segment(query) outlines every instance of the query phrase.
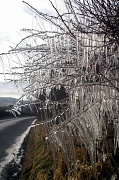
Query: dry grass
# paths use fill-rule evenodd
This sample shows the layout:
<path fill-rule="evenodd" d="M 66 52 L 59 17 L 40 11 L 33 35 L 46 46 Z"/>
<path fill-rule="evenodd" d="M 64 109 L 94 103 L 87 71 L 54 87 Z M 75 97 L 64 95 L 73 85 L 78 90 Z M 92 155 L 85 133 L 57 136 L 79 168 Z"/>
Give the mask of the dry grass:
<path fill-rule="evenodd" d="M 52 156 L 50 150 L 47 145 L 44 139 L 42 129 L 41 127 L 37 128 L 33 128 L 35 127 L 31 128 L 29 135 L 29 138 L 26 153 L 24 161 L 23 169 L 21 175 L 21 180 L 51 180 L 53 176 L 53 161 Z"/>
<path fill-rule="evenodd" d="M 87 149 L 83 146 L 76 145 L 75 148 L 76 160 L 77 162 L 74 168 L 74 171 L 70 172 L 70 174 L 69 175 L 65 162 L 64 164 L 63 156 L 60 150 L 57 154 L 58 160 L 56 169 L 54 169 L 54 164 L 52 155 L 50 147 L 48 145 L 45 140 L 44 135 L 44 127 L 42 126 L 37 126 L 32 128 L 31 129 L 29 135 L 26 153 L 24 161 L 23 169 L 22 171 L 20 180 L 97 180 L 108 179 L 110 174 L 112 174 L 117 171 L 118 174 L 118 164 L 113 164 L 112 163 L 112 157 L 111 153 L 107 155 L 105 162 L 102 162 L 101 160 L 96 163 L 94 167 L 91 164 L 90 161 Z M 94 169 L 95 167 L 95 172 L 94 174 Z M 114 159 L 113 158 L 113 163 L 114 163 Z"/>

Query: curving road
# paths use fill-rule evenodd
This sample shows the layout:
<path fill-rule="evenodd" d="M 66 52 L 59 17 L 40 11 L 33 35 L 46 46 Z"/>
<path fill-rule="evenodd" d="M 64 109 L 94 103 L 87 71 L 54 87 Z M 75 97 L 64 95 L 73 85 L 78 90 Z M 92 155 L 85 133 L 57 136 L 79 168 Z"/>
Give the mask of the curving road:
<path fill-rule="evenodd" d="M 21 143 L 22 143 L 24 138 L 28 132 L 30 127 L 30 126 L 35 119 L 35 117 L 23 117 L 19 118 L 15 118 L 4 120 L 0 120 L 0 172 L 1 172 L 3 168 L 6 164 L 10 162 L 10 161 L 13 157 L 20 147 Z"/>

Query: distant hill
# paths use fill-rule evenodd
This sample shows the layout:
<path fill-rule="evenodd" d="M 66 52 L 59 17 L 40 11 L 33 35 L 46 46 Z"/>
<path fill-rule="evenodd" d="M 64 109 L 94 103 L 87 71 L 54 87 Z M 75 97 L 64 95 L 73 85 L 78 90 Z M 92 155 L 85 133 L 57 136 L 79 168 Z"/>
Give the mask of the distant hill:
<path fill-rule="evenodd" d="M 10 118 L 14 117 L 13 114 L 8 111 L 9 110 L 13 107 L 13 106 L 18 100 L 19 99 L 8 97 L 0 97 L 0 120 L 3 119 Z M 34 114 L 30 109 L 28 106 L 25 106 L 21 108 L 21 114 L 19 115 L 17 113 L 17 116 L 30 116 L 34 115 Z M 28 100 L 20 100 L 19 102 L 22 106 L 22 104 L 26 105 L 24 104 L 28 103 L 30 102 Z"/>
<path fill-rule="evenodd" d="M 0 106 L 5 106 L 14 105 L 17 101 L 17 99 L 16 98 L 6 97 L 0 97 Z"/>
<path fill-rule="evenodd" d="M 5 106 L 14 105 L 18 100 L 18 99 L 10 97 L 0 97 L 0 106 Z M 24 101 L 20 100 L 20 104 L 25 104 L 29 102 L 28 100 L 22 100 Z"/>

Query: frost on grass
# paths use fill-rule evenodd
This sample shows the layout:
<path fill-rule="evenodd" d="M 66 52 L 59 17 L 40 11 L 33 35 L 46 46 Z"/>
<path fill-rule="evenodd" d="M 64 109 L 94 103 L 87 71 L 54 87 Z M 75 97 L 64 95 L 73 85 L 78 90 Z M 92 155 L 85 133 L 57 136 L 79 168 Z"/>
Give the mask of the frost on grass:
<path fill-rule="evenodd" d="M 25 2 L 23 3 L 26 5 L 37 15 L 37 24 L 42 17 L 45 23 L 49 22 L 52 26 L 52 30 L 40 29 L 40 25 L 37 29 L 24 29 L 21 31 L 26 32 L 27 36 L 20 41 L 9 53 L 0 55 L 3 63 L 4 59 L 4 56 L 16 57 L 16 66 L 12 67 L 8 74 L 12 77 L 9 79 L 17 84 L 24 85 L 24 96 L 26 96 L 30 103 L 26 104 L 30 108 L 37 113 L 41 120 L 42 126 L 44 123 L 44 132 L 46 139 L 52 147 L 54 159 L 57 159 L 57 154 L 54 152 L 61 150 L 64 156 L 65 162 L 69 171 L 76 166 L 77 160 L 75 156 L 75 149 L 74 147 L 77 142 L 80 142 L 80 146 L 85 146 L 88 152 L 92 166 L 97 160 L 100 149 L 102 160 L 104 155 L 109 151 L 105 139 L 112 139 L 113 151 L 115 154 L 119 144 L 119 86 L 118 82 L 119 76 L 119 44 L 117 31 L 111 30 L 110 24 L 106 24 L 108 17 L 116 30 L 118 27 L 118 23 L 114 25 L 115 17 L 119 19 L 117 12 L 118 1 L 106 1 L 102 4 L 97 0 L 95 4 L 93 1 L 74 1 L 66 0 L 65 4 L 67 11 L 61 14 L 51 1 L 50 3 L 56 12 L 56 16 L 53 16 L 40 12 L 36 9 Z M 11 111 L 19 113 L 21 108 L 18 102 Z M 9 63 L 13 63 L 11 59 Z"/>

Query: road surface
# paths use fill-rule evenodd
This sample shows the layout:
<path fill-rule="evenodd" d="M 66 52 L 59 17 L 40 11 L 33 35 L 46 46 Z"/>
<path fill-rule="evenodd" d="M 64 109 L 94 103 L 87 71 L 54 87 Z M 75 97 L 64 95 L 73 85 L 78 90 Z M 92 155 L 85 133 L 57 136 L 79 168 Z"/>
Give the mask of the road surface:
<path fill-rule="evenodd" d="M 20 147 L 22 142 L 23 142 L 24 137 L 25 137 L 29 130 L 30 126 L 35 119 L 35 117 L 22 117 L 18 118 L 15 118 L 3 120 L 0 120 L 0 173 L 5 165 L 9 163 L 13 158 L 17 152 Z"/>

